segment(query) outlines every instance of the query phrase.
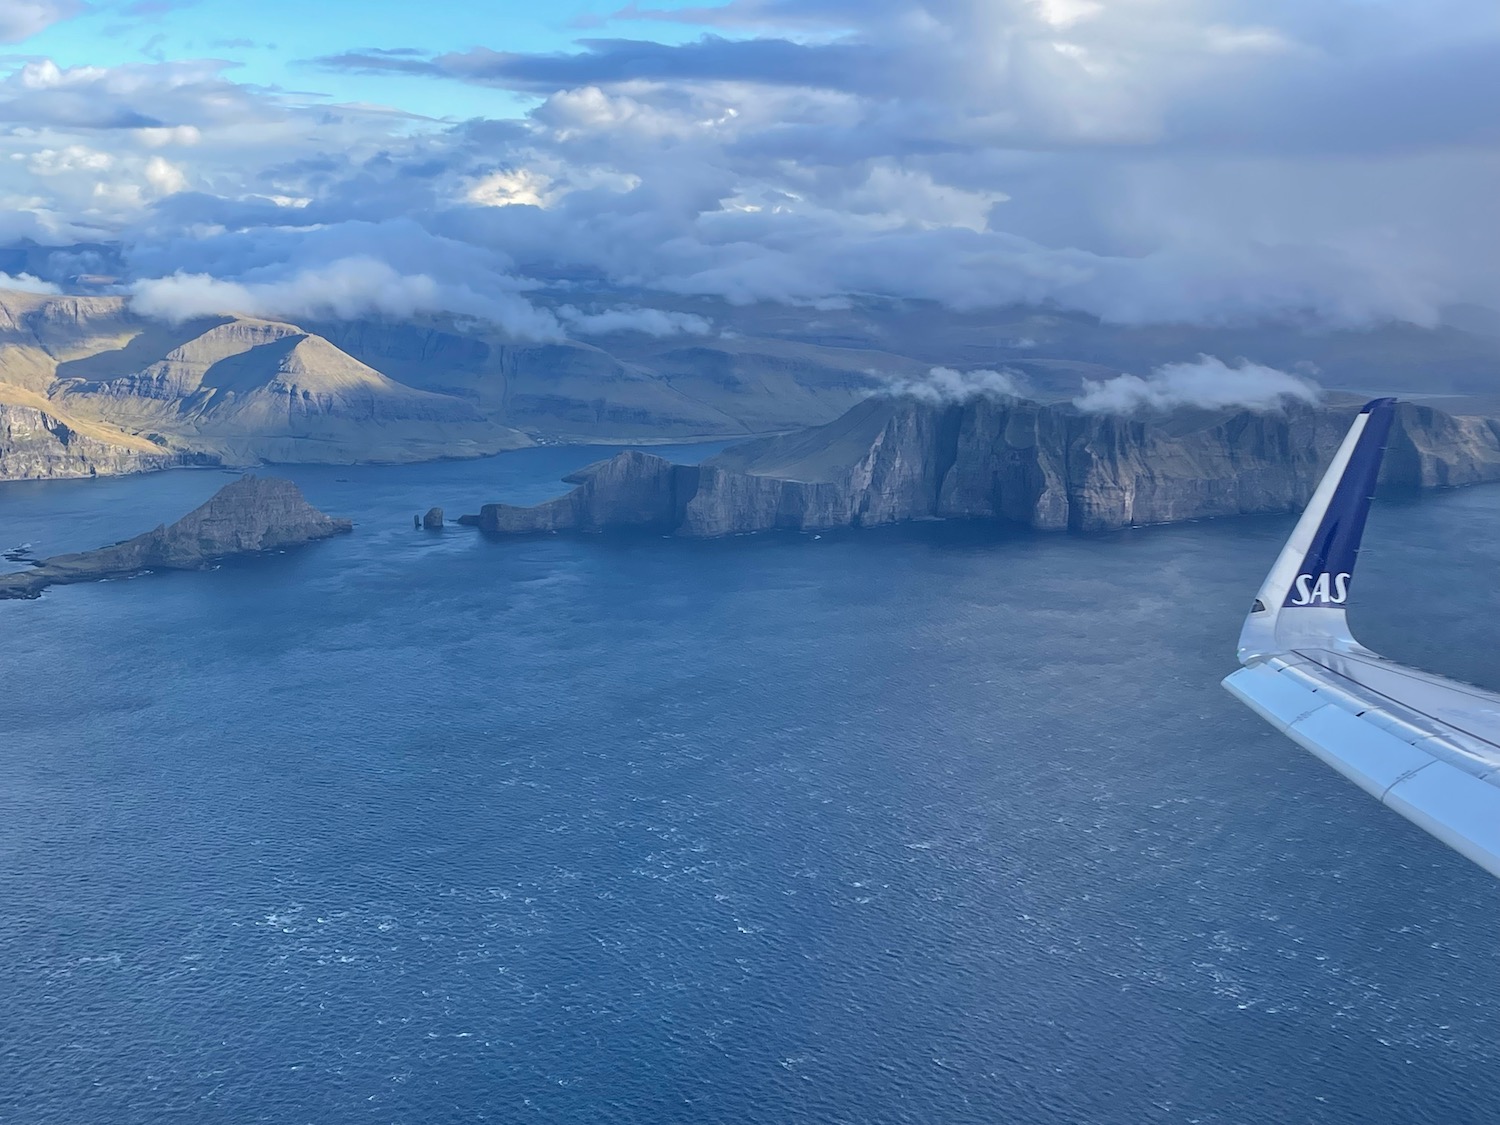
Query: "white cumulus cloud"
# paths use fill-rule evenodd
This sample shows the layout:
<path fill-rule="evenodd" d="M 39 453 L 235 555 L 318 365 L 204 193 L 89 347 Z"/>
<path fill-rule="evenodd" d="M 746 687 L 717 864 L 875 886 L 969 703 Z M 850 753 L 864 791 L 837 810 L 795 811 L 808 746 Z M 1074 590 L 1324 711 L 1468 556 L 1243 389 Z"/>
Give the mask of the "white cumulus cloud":
<path fill-rule="evenodd" d="M 982 397 L 999 399 L 1024 397 L 1026 393 L 1025 381 L 1020 373 L 1008 370 L 993 370 L 985 369 L 962 371 L 942 366 L 935 366 L 921 379 L 892 381 L 883 393 L 935 404 L 958 404 Z"/>
<path fill-rule="evenodd" d="M 61 292 L 60 288 L 56 285 L 26 273 L 22 273 L 14 275 L 0 271 L 0 290 L 6 290 L 40 294 L 56 294 Z"/>
<path fill-rule="evenodd" d="M 1085 380 L 1083 394 L 1073 400 L 1075 406 L 1088 413 L 1129 414 L 1144 410 L 1167 411 L 1184 406 L 1207 408 L 1241 407 L 1264 412 L 1278 410 L 1291 402 L 1314 403 L 1320 398 L 1318 386 L 1294 374 L 1242 360 L 1229 364 L 1214 356 L 1200 355 L 1196 361 L 1164 365 L 1155 369 L 1147 379 L 1127 373 L 1105 381 Z"/>
<path fill-rule="evenodd" d="M 523 168 L 494 172 L 482 177 L 470 186 L 465 196 L 468 201 L 483 206 L 497 207 L 519 205 L 546 207 L 554 197 L 552 181 L 546 175 Z"/>
<path fill-rule="evenodd" d="M 182 191 L 187 187 L 187 178 L 182 169 L 160 156 L 152 156 L 147 163 L 144 170 L 145 180 L 157 194 L 167 195 Z"/>

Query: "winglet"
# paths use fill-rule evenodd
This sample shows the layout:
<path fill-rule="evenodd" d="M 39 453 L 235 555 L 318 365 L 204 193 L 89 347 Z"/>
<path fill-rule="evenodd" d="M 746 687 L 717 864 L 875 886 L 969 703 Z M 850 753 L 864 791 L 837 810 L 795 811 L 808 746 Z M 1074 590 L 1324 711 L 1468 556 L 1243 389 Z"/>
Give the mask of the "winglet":
<path fill-rule="evenodd" d="M 1354 421 L 1257 596 L 1240 636 L 1239 658 L 1245 664 L 1301 646 L 1351 649 L 1359 647 L 1347 628 L 1345 606 L 1359 548 L 1394 415 L 1396 398 L 1380 398 L 1368 403 Z"/>

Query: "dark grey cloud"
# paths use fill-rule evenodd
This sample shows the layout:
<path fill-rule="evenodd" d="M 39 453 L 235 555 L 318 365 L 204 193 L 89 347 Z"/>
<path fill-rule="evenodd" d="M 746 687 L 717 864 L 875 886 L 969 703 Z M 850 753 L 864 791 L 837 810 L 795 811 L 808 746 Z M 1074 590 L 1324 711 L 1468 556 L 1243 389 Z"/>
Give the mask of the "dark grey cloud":
<path fill-rule="evenodd" d="M 437 77 L 444 76 L 442 70 L 432 63 L 429 53 L 416 48 L 404 47 L 390 48 L 366 47 L 312 60 L 316 64 L 331 70 L 343 70 L 367 73 L 381 73 L 385 72 L 415 74 Z"/>
<path fill-rule="evenodd" d="M 582 51 L 562 54 L 522 54 L 481 48 L 422 59 L 385 52 L 353 52 L 317 60 L 325 68 L 373 72 L 395 72 L 449 78 L 527 92 L 547 92 L 580 86 L 643 81 L 741 82 L 847 90 L 870 94 L 892 94 L 889 83 L 876 80 L 884 64 L 896 61 L 888 51 L 869 45 L 837 44 L 803 44 L 780 38 L 730 39 L 708 35 L 691 44 L 670 46 L 647 40 L 615 39 L 582 39 Z"/>

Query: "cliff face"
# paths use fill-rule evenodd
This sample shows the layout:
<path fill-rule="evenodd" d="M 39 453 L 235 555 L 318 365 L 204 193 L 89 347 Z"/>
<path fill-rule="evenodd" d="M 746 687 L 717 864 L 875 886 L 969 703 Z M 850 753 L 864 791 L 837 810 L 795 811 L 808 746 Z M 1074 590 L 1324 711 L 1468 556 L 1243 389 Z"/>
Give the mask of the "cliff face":
<path fill-rule="evenodd" d="M 741 444 L 701 466 L 679 466 L 649 455 L 629 451 L 575 475 L 580 487 L 562 498 L 530 509 L 488 504 L 477 522 L 491 531 L 515 533 L 651 525 L 689 536 L 714 536 L 774 529 L 812 530 L 930 518 L 996 519 L 1044 530 L 1097 530 L 1236 514 L 1293 510 L 1305 503 L 1357 408 L 1292 408 L 1283 413 L 1187 410 L 1148 418 L 1084 414 L 1068 406 L 981 398 L 957 405 L 878 397 L 864 402 L 828 426 Z M 1451 416 L 1428 407 L 1403 405 L 1398 414 L 1382 479 L 1397 486 L 1426 487 L 1500 480 L 1500 422 Z"/>
<path fill-rule="evenodd" d="M 55 414 L 34 406 L 0 402 L 0 480 L 72 478 L 148 471 L 184 463 L 182 457 L 140 439 L 132 439 L 122 433 L 113 441 L 103 434 L 92 434 L 75 422 L 71 425 Z"/>
<path fill-rule="evenodd" d="M 169 526 L 162 526 L 127 541 L 86 552 L 54 556 L 30 571 L 0 576 L 0 599 L 36 597 L 48 585 L 75 583 L 128 575 L 151 569 L 196 569 L 221 558 L 297 545 L 349 531 L 352 527 L 350 520 L 328 517 L 308 503 L 294 483 L 283 479 L 245 476 L 225 486 L 204 504 Z"/>
<path fill-rule="evenodd" d="M 951 468 L 945 472 L 934 515 L 1004 518 L 1048 530 L 1092 530 L 1243 513 L 1288 510 L 1304 503 L 1346 430 L 1353 411 L 1291 409 L 1283 414 L 1187 411 L 1163 417 L 1088 416 L 1066 408 L 978 401 L 959 409 L 957 440 Z M 1500 474 L 1500 444 L 1491 437 L 1490 453 Z M 1453 448 L 1452 456 L 1466 459 L 1470 454 Z M 1402 421 L 1420 425 L 1410 414 Z"/>
<path fill-rule="evenodd" d="M 519 534 L 573 529 L 591 531 L 627 526 L 676 526 L 679 503 L 678 483 L 692 467 L 674 465 L 662 458 L 628 450 L 608 460 L 591 465 L 567 478 L 579 486 L 564 497 L 528 508 L 501 504 L 484 505 L 477 522 L 483 530 Z"/>

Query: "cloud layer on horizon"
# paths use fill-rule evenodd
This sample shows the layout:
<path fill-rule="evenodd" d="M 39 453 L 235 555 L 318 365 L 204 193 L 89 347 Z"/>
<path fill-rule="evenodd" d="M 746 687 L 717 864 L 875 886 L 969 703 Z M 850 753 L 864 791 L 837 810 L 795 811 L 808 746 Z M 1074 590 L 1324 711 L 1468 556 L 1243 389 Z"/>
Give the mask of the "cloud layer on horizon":
<path fill-rule="evenodd" d="M 439 122 L 372 105 L 334 105 L 238 83 L 223 59 L 69 68 L 29 57 L 0 75 L 0 125 L 10 152 L 0 163 L 0 240 L 122 241 L 130 280 L 146 302 L 251 300 L 282 315 L 433 311 L 494 318 L 516 334 L 549 339 L 565 326 L 524 296 L 531 277 L 751 301 L 811 303 L 863 294 L 932 299 L 959 309 L 1046 302 L 1127 323 L 1308 318 L 1342 325 L 1394 318 L 1429 324 L 1459 302 L 1500 306 L 1500 228 L 1491 215 L 1500 166 L 1500 6 L 1478 0 L 955 0 L 738 0 L 670 13 L 632 5 L 631 18 L 697 23 L 704 34 L 680 45 L 598 36 L 561 55 L 526 55 L 483 49 L 429 57 L 397 43 L 322 59 L 319 66 L 499 87 L 538 99 L 525 118 Z M 572 314 L 574 330 L 621 330 L 699 332 L 702 327 L 637 308 Z M 77 8 L 63 0 L 23 0 L 0 31 L 20 38 Z"/>

